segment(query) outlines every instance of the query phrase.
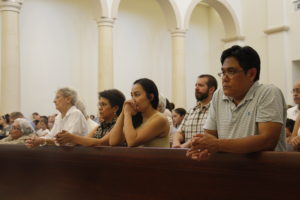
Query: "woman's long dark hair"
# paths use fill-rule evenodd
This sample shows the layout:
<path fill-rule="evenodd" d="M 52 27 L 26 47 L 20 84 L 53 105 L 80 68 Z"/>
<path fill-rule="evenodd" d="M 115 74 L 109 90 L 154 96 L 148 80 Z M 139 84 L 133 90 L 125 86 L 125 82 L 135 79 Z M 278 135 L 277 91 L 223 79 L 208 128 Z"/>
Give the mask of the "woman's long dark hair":
<path fill-rule="evenodd" d="M 145 78 L 141 78 L 143 79 L 139 79 L 134 82 L 134 86 L 136 84 L 140 84 L 146 93 L 147 98 L 150 100 L 151 104 L 154 109 L 157 109 L 159 101 L 159 93 L 156 85 L 152 80 Z M 136 128 L 140 126 L 142 124 L 143 120 L 141 113 L 142 112 L 138 112 L 137 114 L 132 117 L 133 124 L 134 128 Z M 153 95 L 153 99 L 151 95 L 151 93 Z"/>

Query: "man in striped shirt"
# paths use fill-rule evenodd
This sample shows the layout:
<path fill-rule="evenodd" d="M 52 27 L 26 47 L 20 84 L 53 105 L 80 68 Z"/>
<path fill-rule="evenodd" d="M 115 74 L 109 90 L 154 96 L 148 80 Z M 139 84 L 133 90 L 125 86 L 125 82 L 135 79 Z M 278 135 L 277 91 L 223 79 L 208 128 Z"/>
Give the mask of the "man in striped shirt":
<path fill-rule="evenodd" d="M 210 108 L 210 102 L 214 93 L 217 88 L 217 83 L 216 79 L 212 76 L 207 74 L 199 75 L 195 87 L 195 96 L 197 101 L 197 105 L 189 110 L 175 135 L 172 147 L 175 148 L 186 148 L 190 147 L 190 142 L 193 136 L 200 133 L 203 133 L 204 131 L 203 127 L 207 117 L 209 106 Z"/>

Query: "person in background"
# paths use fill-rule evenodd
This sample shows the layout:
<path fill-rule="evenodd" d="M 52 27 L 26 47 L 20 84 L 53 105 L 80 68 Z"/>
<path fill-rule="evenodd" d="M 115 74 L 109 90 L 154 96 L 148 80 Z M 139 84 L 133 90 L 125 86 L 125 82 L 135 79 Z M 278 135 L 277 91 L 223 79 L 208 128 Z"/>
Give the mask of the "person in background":
<path fill-rule="evenodd" d="M 174 128 L 176 128 L 177 129 L 183 120 L 186 114 L 186 110 L 183 108 L 177 108 L 173 110 L 172 113 L 172 119 Z"/>
<path fill-rule="evenodd" d="M 169 136 L 169 141 L 171 145 L 172 143 L 173 138 L 172 135 L 173 137 L 172 130 L 173 125 L 172 116 L 172 112 L 171 114 L 170 110 L 166 109 L 167 101 L 168 100 L 161 95 L 159 95 L 159 102 L 157 110 L 162 113 L 164 114 L 164 115 L 167 119 L 170 127 Z"/>
<path fill-rule="evenodd" d="M 290 139 L 288 140 L 289 144 L 291 144 L 294 150 L 299 151 L 300 151 L 300 114 L 299 114 L 296 120 L 292 135 Z"/>
<path fill-rule="evenodd" d="M 0 139 L 0 144 L 25 144 L 25 141 L 29 138 L 35 135 L 34 129 L 31 125 L 29 121 L 23 118 L 18 118 L 16 119 L 15 119 L 12 125 L 12 127 L 9 133 L 9 136 L 1 140 Z"/>
<path fill-rule="evenodd" d="M 98 123 L 97 123 L 89 118 L 87 114 L 85 106 L 82 101 L 78 100 L 77 101 L 75 105 L 76 108 L 80 110 L 85 117 L 87 121 L 88 129 L 88 133 L 89 133 L 97 127 L 98 127 Z"/>
<path fill-rule="evenodd" d="M 36 147 L 40 145 L 54 145 L 56 141 L 56 137 L 58 133 L 65 132 L 83 136 L 87 134 L 88 130 L 87 124 L 86 120 L 81 111 L 76 108 L 75 105 L 77 101 L 77 93 L 75 90 L 68 88 L 60 88 L 56 93 L 54 101 L 57 110 L 60 112 L 55 119 L 53 127 L 48 135 L 41 137 L 33 137 L 27 140 L 26 146 L 30 148 Z"/>
<path fill-rule="evenodd" d="M 293 106 L 287 109 L 287 114 L 286 129 L 286 133 L 288 138 L 291 134 L 292 135 L 295 123 L 295 122 L 297 118 L 300 113 L 300 81 L 297 81 L 293 87 L 293 89 L 291 92 L 293 96 L 293 101 L 294 99 L 295 106 Z"/>
<path fill-rule="evenodd" d="M 9 114 L 7 114 L 0 117 L 0 139 L 7 137 L 11 128 L 10 122 L 9 119 Z"/>
<path fill-rule="evenodd" d="M 172 125 L 170 129 L 170 147 L 174 146 L 173 145 L 173 140 L 174 136 L 176 133 L 179 126 L 183 120 L 186 113 L 186 110 L 182 108 L 177 108 L 172 110 Z"/>
<path fill-rule="evenodd" d="M 35 123 L 32 121 L 25 118 L 22 112 L 17 111 L 15 112 L 10 113 L 10 124 L 13 124 L 14 120 L 18 118 L 23 118 L 29 121 L 32 127 L 35 128 Z"/>
<path fill-rule="evenodd" d="M 56 119 L 57 114 L 52 114 L 54 115 L 49 115 L 48 118 L 48 127 L 50 131 L 52 129 L 55 122 L 55 117 Z"/>
<path fill-rule="evenodd" d="M 35 113 L 32 113 L 32 121 L 39 120 L 40 120 L 40 116 L 37 112 L 33 112 Z"/>
<path fill-rule="evenodd" d="M 36 131 L 36 135 L 40 137 L 42 137 L 48 135 L 50 132 L 48 128 L 48 117 L 46 116 L 41 116 L 39 121 L 37 125 L 38 130 Z"/>
<path fill-rule="evenodd" d="M 171 102 L 166 98 L 166 107 L 171 113 L 175 107 L 175 104 Z"/>
<path fill-rule="evenodd" d="M 215 78 L 211 75 L 207 74 L 202 75 L 198 76 L 195 86 L 195 97 L 197 101 L 196 106 L 190 109 L 186 115 L 180 126 L 174 136 L 172 147 L 175 148 L 186 148 L 190 147 L 191 143 L 191 139 L 196 135 L 204 132 L 204 125 L 207 118 L 208 112 L 213 95 L 217 88 L 217 82 Z"/>
<path fill-rule="evenodd" d="M 10 123 L 13 124 L 14 120 L 18 118 L 24 118 L 24 117 L 23 113 L 22 113 L 18 111 L 10 113 L 9 117 L 10 115 Z"/>

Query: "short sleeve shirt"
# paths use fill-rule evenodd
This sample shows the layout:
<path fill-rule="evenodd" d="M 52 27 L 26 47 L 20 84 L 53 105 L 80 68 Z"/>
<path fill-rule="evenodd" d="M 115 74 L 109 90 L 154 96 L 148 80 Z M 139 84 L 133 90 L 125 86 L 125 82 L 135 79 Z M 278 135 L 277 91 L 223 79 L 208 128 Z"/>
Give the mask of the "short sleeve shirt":
<path fill-rule="evenodd" d="M 214 95 L 211 104 L 207 120 L 204 128 L 208 130 L 216 130 L 220 139 L 230 139 L 241 138 L 253 135 L 258 135 L 258 122 L 275 122 L 283 124 L 280 137 L 275 150 L 278 151 L 286 151 L 285 134 L 286 110 L 286 106 L 282 91 L 273 85 L 265 85 L 255 82 L 249 90 L 243 100 L 237 106 L 233 103 L 233 99 L 224 95 L 223 90 L 219 89 Z"/>
<path fill-rule="evenodd" d="M 85 118 L 81 112 L 74 106 L 72 106 L 67 112 L 63 119 L 60 113 L 55 119 L 55 121 L 53 127 L 48 135 L 44 136 L 44 138 L 53 138 L 57 135 L 56 134 L 64 130 L 68 131 L 69 133 L 81 136 L 85 136 L 88 132 L 88 128 L 86 119 Z"/>

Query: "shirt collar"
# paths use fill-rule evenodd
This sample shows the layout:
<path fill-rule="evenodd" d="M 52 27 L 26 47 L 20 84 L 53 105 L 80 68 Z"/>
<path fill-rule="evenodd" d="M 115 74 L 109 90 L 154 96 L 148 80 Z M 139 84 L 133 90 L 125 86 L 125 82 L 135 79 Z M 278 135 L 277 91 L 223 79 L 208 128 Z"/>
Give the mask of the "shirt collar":
<path fill-rule="evenodd" d="M 114 118 L 112 121 L 106 122 L 101 122 L 101 124 L 100 124 L 102 129 L 110 128 L 116 123 L 116 119 L 118 118 Z"/>
<path fill-rule="evenodd" d="M 68 117 L 71 113 L 72 112 L 77 109 L 75 106 L 71 106 L 73 107 L 70 107 L 65 116 L 64 117 L 64 118 Z M 62 116 L 61 118 L 63 119 Z"/>
<path fill-rule="evenodd" d="M 198 102 L 197 103 L 197 104 L 194 108 L 193 110 L 195 110 L 199 108 L 200 109 L 208 109 L 210 107 L 211 101 L 205 105 L 202 105 L 200 101 Z"/>

